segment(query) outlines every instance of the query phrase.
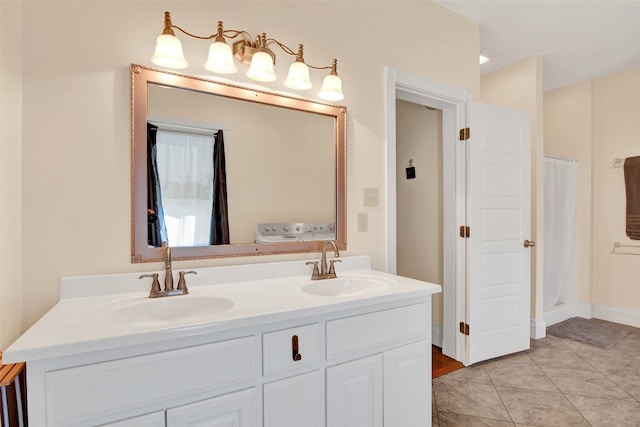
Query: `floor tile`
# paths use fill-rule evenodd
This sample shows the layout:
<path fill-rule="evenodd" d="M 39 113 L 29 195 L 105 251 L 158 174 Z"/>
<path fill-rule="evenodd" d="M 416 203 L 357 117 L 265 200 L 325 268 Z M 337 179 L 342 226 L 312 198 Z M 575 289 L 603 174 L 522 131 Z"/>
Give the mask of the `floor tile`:
<path fill-rule="evenodd" d="M 498 394 L 493 386 L 484 384 L 470 383 L 454 380 L 448 380 L 446 381 L 435 381 L 433 387 L 435 395 L 436 404 L 439 412 L 447 412 L 459 414 L 507 421 L 511 420 Z"/>
<path fill-rule="evenodd" d="M 491 385 L 492 381 L 488 375 L 486 369 L 483 367 L 479 367 L 473 366 L 457 370 L 440 377 L 434 380 L 434 383 L 440 381 L 456 380 L 466 382 Z"/>
<path fill-rule="evenodd" d="M 531 351 L 529 355 L 536 364 L 540 366 L 560 367 L 567 368 L 577 369 L 594 370 L 595 368 L 574 351 L 562 344 L 561 346 L 549 347 L 541 347 Z"/>
<path fill-rule="evenodd" d="M 538 366 L 534 365 L 518 363 L 507 363 L 503 362 L 490 365 L 485 368 L 494 385 L 534 390 L 558 392 L 558 388 L 553 383 Z"/>
<path fill-rule="evenodd" d="M 617 385 L 608 378 L 602 373 L 597 371 L 577 370 L 573 369 L 544 367 L 543 370 L 562 393 L 567 394 L 628 400 L 633 398 Z"/>
<path fill-rule="evenodd" d="M 632 333 L 623 339 L 610 349 L 616 351 L 625 353 L 630 355 L 634 357 L 640 357 L 640 334 Z"/>
<path fill-rule="evenodd" d="M 471 416 L 451 413 L 441 412 L 439 418 L 439 427 L 514 427 L 514 423 L 507 421 L 496 420 Z"/>
<path fill-rule="evenodd" d="M 635 401 L 626 401 L 588 397 L 567 395 L 567 397 L 572 403 L 577 408 L 593 427 L 636 427 L 640 425 L 640 403 Z"/>
<path fill-rule="evenodd" d="M 617 372 L 606 372 L 605 376 L 617 385 L 623 390 L 636 400 L 640 401 L 640 371 L 634 373 L 615 371 Z"/>
<path fill-rule="evenodd" d="M 478 426 L 518 427 L 575 426 L 640 427 L 640 328 L 631 328 L 632 333 L 607 350 L 564 338 L 550 336 L 537 340 L 531 340 L 531 350 L 479 363 L 448 374 L 433 381 L 434 397 L 432 401 L 434 410 L 433 425 L 437 427 Z"/>
<path fill-rule="evenodd" d="M 543 427 L 550 426 L 590 426 L 582 416 L 564 396 L 563 394 L 540 391 L 517 389 L 518 388 L 496 387 L 497 390 L 514 422 L 523 424 Z"/>
<path fill-rule="evenodd" d="M 617 352 L 597 349 L 590 349 L 581 351 L 580 356 L 595 368 L 600 371 L 605 372 L 613 372 L 617 371 L 622 372 L 635 373 L 640 372 L 640 361 L 626 354 Z"/>

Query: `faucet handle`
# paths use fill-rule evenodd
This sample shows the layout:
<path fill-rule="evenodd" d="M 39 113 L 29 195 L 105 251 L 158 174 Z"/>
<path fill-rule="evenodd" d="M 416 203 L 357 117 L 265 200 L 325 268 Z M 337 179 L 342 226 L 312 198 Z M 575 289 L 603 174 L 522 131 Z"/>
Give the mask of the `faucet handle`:
<path fill-rule="evenodd" d="M 329 270 L 328 274 L 332 274 L 335 278 L 335 268 L 334 263 L 337 262 L 342 262 L 342 260 L 340 259 L 332 259 L 328 262 L 330 262 Z"/>
<path fill-rule="evenodd" d="M 312 279 L 312 280 L 316 280 L 319 276 L 320 275 L 318 267 L 318 261 L 309 261 L 305 263 L 305 265 L 309 265 L 313 264 Z"/>
<path fill-rule="evenodd" d="M 177 274 L 179 274 L 179 279 L 177 288 L 178 290 L 182 290 L 184 294 L 188 294 L 188 291 L 185 278 L 184 279 L 185 274 L 197 274 L 197 272 L 195 271 L 190 271 L 184 272 L 186 271 L 181 271 Z"/>
<path fill-rule="evenodd" d="M 146 274 L 139 276 L 139 279 L 150 277 L 154 279 L 153 280 L 150 293 L 151 292 L 152 293 L 160 292 L 161 288 L 160 289 L 160 284 L 158 278 L 158 273 L 154 273 L 152 274 Z"/>

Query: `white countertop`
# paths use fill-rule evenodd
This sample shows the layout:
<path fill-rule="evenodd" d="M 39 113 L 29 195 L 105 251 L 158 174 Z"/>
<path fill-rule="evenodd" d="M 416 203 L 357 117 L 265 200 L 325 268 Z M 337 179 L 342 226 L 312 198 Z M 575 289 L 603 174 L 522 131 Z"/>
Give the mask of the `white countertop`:
<path fill-rule="evenodd" d="M 442 289 L 439 285 L 374 271 L 369 266 L 369 256 L 342 257 L 342 263 L 336 265 L 338 279 L 345 283 L 351 280 L 370 280 L 384 286 L 374 292 L 360 292 L 353 295 L 325 296 L 306 293 L 301 288 L 312 283 L 318 286 L 336 279 L 310 281 L 311 268 L 300 261 L 203 268 L 197 269 L 198 275 L 187 275 L 190 294 L 186 295 L 149 299 L 150 279 L 138 280 L 139 273 L 62 278 L 61 283 L 61 299 L 52 309 L 8 348 L 3 354 L 3 363 L 13 363 L 58 357 L 168 340 L 275 322 L 301 316 L 320 315 L 337 311 L 438 293 Z M 204 308 L 210 301 L 219 302 L 225 309 L 219 312 L 210 312 L 206 309 L 189 311 L 179 307 L 199 307 L 201 301 Z M 166 318 L 162 315 L 163 307 L 178 307 L 175 316 L 168 312 Z M 150 313 L 152 318 L 146 319 L 146 313 Z"/>

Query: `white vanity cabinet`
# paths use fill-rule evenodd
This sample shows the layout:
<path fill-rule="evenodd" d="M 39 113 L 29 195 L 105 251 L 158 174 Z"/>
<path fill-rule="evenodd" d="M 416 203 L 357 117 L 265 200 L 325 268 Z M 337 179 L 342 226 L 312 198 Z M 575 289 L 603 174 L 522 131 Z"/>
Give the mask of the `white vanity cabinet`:
<path fill-rule="evenodd" d="M 90 289 L 96 294 L 87 296 L 87 278 L 78 279 L 74 295 L 63 299 L 2 355 L 17 360 L 26 360 L 29 422 L 33 426 L 193 427 L 428 427 L 431 422 L 431 295 L 441 289 L 436 285 L 373 271 L 361 265 L 369 259 L 351 260 L 362 269 L 343 274 L 342 281 L 327 282 L 329 293 L 317 295 L 303 292 L 310 279 L 305 275 L 190 288 L 190 294 L 171 300 L 177 319 L 150 309 L 167 307 L 138 294 L 99 294 L 111 278 L 98 278 Z M 202 310 L 204 304 L 226 298 L 232 303 L 207 317 Z M 129 307 L 145 307 L 129 326 L 117 313 L 132 313 Z M 333 295 L 340 286 L 350 286 L 362 295 Z M 187 307 L 201 307 L 193 317 Z M 131 274 L 131 282 L 138 284 L 137 275 Z M 271 270 L 261 267 L 260 276 Z M 111 314 L 107 307 L 122 310 Z"/>
<path fill-rule="evenodd" d="M 431 313 L 429 296 L 347 310 L 330 311 L 322 315 L 294 318 L 263 325 L 226 331 L 222 340 L 219 333 L 197 337 L 198 345 L 99 361 L 90 361 L 99 354 L 80 355 L 28 365 L 30 422 L 34 425 L 51 426 L 118 426 L 179 427 L 196 426 L 219 427 L 344 427 L 358 426 L 379 427 L 430 426 L 431 417 L 431 374 L 430 325 Z M 190 340 L 174 339 L 164 345 L 177 345 Z M 135 345 L 130 350 L 139 352 L 144 346 Z"/>

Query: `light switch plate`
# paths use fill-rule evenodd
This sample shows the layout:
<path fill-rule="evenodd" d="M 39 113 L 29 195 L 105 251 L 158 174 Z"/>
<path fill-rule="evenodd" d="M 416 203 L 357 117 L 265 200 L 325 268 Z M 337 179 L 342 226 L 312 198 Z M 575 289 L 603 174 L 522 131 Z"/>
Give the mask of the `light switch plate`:
<path fill-rule="evenodd" d="M 363 193 L 363 205 L 366 207 L 377 207 L 378 205 L 378 189 L 376 188 L 364 188 Z"/>
<path fill-rule="evenodd" d="M 358 228 L 358 232 L 367 232 L 368 230 L 368 215 L 365 211 L 364 213 L 358 213 L 358 218 L 357 216 L 358 221 L 357 228 Z"/>

